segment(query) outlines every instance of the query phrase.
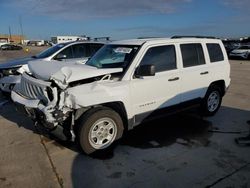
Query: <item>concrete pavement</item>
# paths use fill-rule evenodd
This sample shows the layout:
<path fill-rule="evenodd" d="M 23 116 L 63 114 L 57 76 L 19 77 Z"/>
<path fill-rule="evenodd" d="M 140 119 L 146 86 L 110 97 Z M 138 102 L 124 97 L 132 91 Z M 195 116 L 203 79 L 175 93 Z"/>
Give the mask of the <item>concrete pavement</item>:
<path fill-rule="evenodd" d="M 248 134 L 249 126 L 246 122 L 250 120 L 250 61 L 231 61 L 232 73 L 232 83 L 228 92 L 224 98 L 222 108 L 213 118 L 201 118 L 191 112 L 187 112 L 159 120 L 140 126 L 126 134 L 123 139 L 117 142 L 114 147 L 107 151 L 90 156 L 83 155 L 74 144 L 66 143 L 61 143 L 43 135 L 33 127 L 29 119 L 15 111 L 13 105 L 9 102 L 0 107 L 0 187 L 125 187 L 246 187 L 250 187 L 250 147 L 241 147 L 235 144 L 234 138 Z M 0 101 L 5 100 L 1 97 Z"/>

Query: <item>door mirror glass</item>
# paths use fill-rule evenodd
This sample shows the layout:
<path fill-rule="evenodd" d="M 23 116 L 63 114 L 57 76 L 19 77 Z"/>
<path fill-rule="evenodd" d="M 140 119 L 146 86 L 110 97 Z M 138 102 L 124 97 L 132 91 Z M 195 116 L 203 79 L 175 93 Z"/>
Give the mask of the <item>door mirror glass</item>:
<path fill-rule="evenodd" d="M 62 60 L 67 58 L 67 55 L 63 54 L 58 54 L 55 58 L 55 60 Z"/>
<path fill-rule="evenodd" d="M 139 66 L 136 70 L 135 75 L 138 79 L 138 77 L 149 76 L 155 76 L 155 66 L 153 65 L 143 65 Z"/>

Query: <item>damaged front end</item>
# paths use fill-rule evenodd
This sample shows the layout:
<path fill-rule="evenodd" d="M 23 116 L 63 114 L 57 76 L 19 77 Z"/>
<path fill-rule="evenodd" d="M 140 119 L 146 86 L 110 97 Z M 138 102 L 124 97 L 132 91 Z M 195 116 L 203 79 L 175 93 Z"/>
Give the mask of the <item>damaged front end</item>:
<path fill-rule="evenodd" d="M 103 83 L 110 80 L 112 73 L 118 73 L 122 72 L 122 68 L 101 69 L 84 65 L 76 65 L 66 66 L 63 64 L 54 64 L 50 65 L 50 69 L 46 72 L 43 67 L 47 62 L 37 62 L 34 64 L 29 64 L 29 68 L 32 74 L 24 73 L 21 77 L 20 83 L 16 85 L 11 93 L 11 97 L 18 109 L 27 114 L 37 124 L 41 125 L 53 134 L 63 140 L 75 140 L 74 127 L 75 121 L 87 110 L 90 108 L 93 103 L 85 105 L 83 103 L 79 104 L 79 101 L 85 101 L 96 100 L 90 96 L 92 96 L 92 92 L 95 91 L 99 94 L 102 94 L 98 83 Z M 74 92 L 71 90 L 77 90 Z"/>
<path fill-rule="evenodd" d="M 58 137 L 63 140 L 67 140 L 69 139 L 74 140 L 74 134 L 72 128 L 72 121 L 70 117 L 72 118 L 72 114 L 73 110 L 65 106 L 63 103 L 65 95 L 63 91 L 59 94 L 60 88 L 56 87 L 53 82 L 40 80 L 35 78 L 31 76 L 26 73 L 24 73 L 21 78 L 21 82 L 16 85 L 11 93 L 11 97 L 13 101 L 14 101 L 16 105 L 18 110 L 23 112 L 27 115 L 37 124 L 41 125 L 47 130 L 54 134 Z M 66 126 L 67 122 L 71 126 Z"/>

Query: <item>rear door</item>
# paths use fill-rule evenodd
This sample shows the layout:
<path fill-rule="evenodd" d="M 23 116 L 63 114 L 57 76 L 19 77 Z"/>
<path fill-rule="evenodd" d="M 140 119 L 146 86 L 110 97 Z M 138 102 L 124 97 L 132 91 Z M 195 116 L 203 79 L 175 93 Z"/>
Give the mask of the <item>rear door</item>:
<path fill-rule="evenodd" d="M 184 102 L 196 99 L 199 99 L 204 97 L 206 92 L 209 85 L 210 79 L 209 80 L 210 74 L 209 66 L 206 62 L 204 52 L 205 46 L 201 43 L 183 43 L 179 45 L 182 58 L 182 66 L 181 73 L 182 77 L 181 88 L 182 95 L 181 96 L 181 102 Z"/>

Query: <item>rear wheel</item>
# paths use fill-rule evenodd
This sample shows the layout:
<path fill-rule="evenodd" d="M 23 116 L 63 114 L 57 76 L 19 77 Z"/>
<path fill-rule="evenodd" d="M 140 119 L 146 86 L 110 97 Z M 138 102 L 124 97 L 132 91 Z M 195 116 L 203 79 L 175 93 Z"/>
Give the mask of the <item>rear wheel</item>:
<path fill-rule="evenodd" d="M 202 110 L 203 114 L 203 115 L 208 116 L 213 116 L 219 109 L 221 105 L 222 99 L 222 93 L 220 87 L 216 86 L 210 86 L 201 105 Z"/>
<path fill-rule="evenodd" d="M 104 107 L 98 107 L 87 112 L 82 116 L 79 122 L 79 132 L 78 141 L 83 151 L 87 154 L 89 154 L 95 152 L 96 150 L 100 150 L 105 149 L 110 146 L 113 142 L 121 137 L 123 133 L 123 123 L 121 118 L 118 113 L 117 113 L 111 109 Z"/>

